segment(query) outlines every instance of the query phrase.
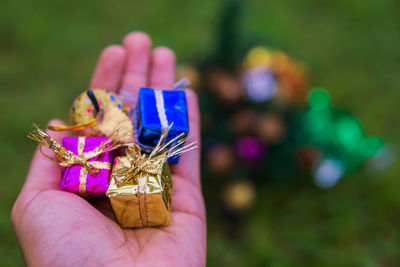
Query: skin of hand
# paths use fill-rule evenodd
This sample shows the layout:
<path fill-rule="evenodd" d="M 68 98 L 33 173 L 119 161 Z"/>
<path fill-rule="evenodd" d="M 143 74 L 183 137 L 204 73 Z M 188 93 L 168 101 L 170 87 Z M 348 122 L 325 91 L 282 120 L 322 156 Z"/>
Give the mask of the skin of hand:
<path fill-rule="evenodd" d="M 172 203 L 172 224 L 167 227 L 136 229 L 121 229 L 115 221 L 108 199 L 96 199 L 88 201 L 74 194 L 59 190 L 61 168 L 45 157 L 37 150 L 33 158 L 27 179 L 13 207 L 11 214 L 12 223 L 26 263 L 30 266 L 187 266 L 204 266 L 206 259 L 206 224 L 204 203 L 200 185 L 199 148 L 182 155 L 178 165 L 171 166 L 174 188 Z M 104 88 L 118 92 L 119 87 L 137 94 L 139 88 L 145 86 L 163 89 L 171 88 L 175 80 L 175 54 L 165 46 L 152 49 L 151 39 L 145 34 L 140 32 L 132 32 L 125 37 L 122 45 L 111 45 L 102 51 L 89 88 Z M 199 114 L 196 95 L 191 90 L 186 90 L 189 111 L 190 141 L 196 140 L 200 147 L 199 128 Z M 50 135 L 59 142 L 66 133 L 49 131 Z M 63 124 L 59 121 L 52 120 L 51 124 Z M 49 150 L 44 149 L 45 154 L 51 154 Z"/>

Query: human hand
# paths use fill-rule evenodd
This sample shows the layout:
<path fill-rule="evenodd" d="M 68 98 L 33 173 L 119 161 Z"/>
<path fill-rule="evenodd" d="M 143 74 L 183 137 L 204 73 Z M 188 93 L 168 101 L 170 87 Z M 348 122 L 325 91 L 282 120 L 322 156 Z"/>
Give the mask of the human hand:
<path fill-rule="evenodd" d="M 138 229 L 121 229 L 115 221 L 108 199 L 94 200 L 88 201 L 74 194 L 60 190 L 61 168 L 45 157 L 37 150 L 34 156 L 27 179 L 12 209 L 11 217 L 14 229 L 27 265 L 38 266 L 122 266 L 127 265 L 150 266 L 205 266 L 206 244 L 206 228 L 204 204 L 200 185 L 199 150 L 195 149 L 182 155 L 179 164 L 172 166 L 172 177 L 174 184 L 174 190 L 172 198 L 172 224 L 167 227 Z M 135 32 L 125 36 L 122 46 L 116 45 L 109 46 L 103 51 L 93 75 L 90 88 L 105 88 L 116 92 L 120 87 L 136 94 L 139 88 L 145 86 L 156 88 L 171 88 L 175 79 L 175 55 L 170 49 L 162 47 L 151 50 L 151 40 L 145 33 Z M 189 110 L 190 135 L 200 146 L 199 129 L 199 113 L 195 94 L 191 90 L 186 90 Z M 51 136 L 59 142 L 66 133 L 50 132 Z M 51 124 L 62 123 L 53 120 Z"/>

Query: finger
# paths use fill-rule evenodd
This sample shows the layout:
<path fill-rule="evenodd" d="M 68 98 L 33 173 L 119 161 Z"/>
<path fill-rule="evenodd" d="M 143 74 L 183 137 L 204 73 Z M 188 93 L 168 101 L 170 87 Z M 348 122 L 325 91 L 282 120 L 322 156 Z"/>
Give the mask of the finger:
<path fill-rule="evenodd" d="M 172 167 L 173 174 L 179 175 L 186 178 L 191 180 L 198 185 L 200 185 L 200 127 L 199 123 L 200 119 L 197 97 L 195 93 L 191 90 L 185 90 L 187 99 L 188 112 L 189 126 L 190 127 L 189 134 L 189 138 L 186 143 L 196 142 L 197 148 L 188 152 L 184 153 L 181 157 L 178 164 Z"/>
<path fill-rule="evenodd" d="M 61 171 L 61 167 L 43 155 L 38 148 L 35 153 L 31 164 L 27 179 L 23 187 L 22 193 L 27 192 L 39 191 L 51 189 L 58 189 L 60 185 Z M 58 132 L 47 130 L 46 132 L 61 145 L 63 136 L 68 136 L 68 132 Z M 64 125 L 63 121 L 57 120 L 51 120 L 48 125 Z M 43 153 L 50 156 L 54 156 L 53 152 L 47 148 L 42 148 Z"/>
<path fill-rule="evenodd" d="M 28 199 L 32 196 L 36 195 L 40 191 L 60 188 L 61 171 L 61 167 L 56 164 L 46 157 L 41 153 L 39 148 L 37 148 L 32 160 L 28 175 L 19 197 L 24 199 Z M 62 137 L 70 135 L 66 132 L 56 132 L 48 130 L 46 132 L 54 139 L 61 145 Z M 64 125 L 63 121 L 57 120 L 51 120 L 48 125 Z M 53 156 L 53 152 L 47 148 L 42 148 L 43 153 L 50 156 Z"/>
<path fill-rule="evenodd" d="M 173 86 L 175 78 L 175 56 L 174 52 L 170 49 L 166 47 L 157 47 L 152 53 L 150 77 L 150 87 L 158 89 L 169 89 Z"/>
<path fill-rule="evenodd" d="M 98 88 L 107 89 L 115 92 L 119 85 L 122 75 L 125 62 L 126 55 L 126 51 L 122 46 L 116 45 L 111 45 L 103 50 L 96 67 L 90 84 L 90 89 Z"/>
<path fill-rule="evenodd" d="M 127 60 L 125 70 L 122 81 L 121 91 L 125 90 L 131 93 L 136 97 L 138 90 L 142 87 L 147 86 L 148 82 L 150 60 L 151 44 L 151 40 L 148 35 L 140 32 L 134 32 L 127 35 L 124 39 L 123 44 L 127 52 Z"/>

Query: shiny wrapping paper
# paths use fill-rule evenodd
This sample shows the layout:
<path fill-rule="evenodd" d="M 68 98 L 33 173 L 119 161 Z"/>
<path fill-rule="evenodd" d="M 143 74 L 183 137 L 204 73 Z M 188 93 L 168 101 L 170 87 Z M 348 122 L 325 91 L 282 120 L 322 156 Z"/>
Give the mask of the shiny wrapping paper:
<path fill-rule="evenodd" d="M 67 167 L 62 167 L 61 189 L 67 191 L 84 196 L 92 196 L 90 197 L 104 196 L 108 187 L 112 164 L 114 157 L 114 151 L 106 151 L 87 160 L 88 162 L 97 169 L 96 172 L 91 172 L 81 164 L 77 164 Z M 69 150 L 76 155 L 82 156 L 83 154 L 88 153 L 87 155 L 109 139 L 105 137 L 63 137 L 63 147 Z"/>
<path fill-rule="evenodd" d="M 133 125 L 125 111 L 126 108 L 123 105 L 121 101 L 116 94 L 108 90 L 100 89 L 93 89 L 92 91 L 95 97 L 102 115 L 96 114 L 95 107 L 88 95 L 87 94 L 87 90 L 77 97 L 74 101 L 70 111 L 70 123 L 73 125 L 85 124 L 94 120 L 94 123 L 87 127 L 81 127 L 81 129 L 76 132 L 80 135 L 89 136 L 102 136 L 111 137 L 117 128 L 121 132 L 123 132 L 119 141 L 123 143 L 126 142 L 134 142 Z M 60 127 L 55 126 L 53 130 L 56 130 Z"/>
<path fill-rule="evenodd" d="M 118 181 L 117 176 L 118 170 L 125 169 L 135 169 L 135 163 L 130 161 L 128 157 L 117 157 L 114 163 L 114 167 L 109 187 L 106 194 L 109 198 L 115 215 L 121 227 L 126 228 L 137 228 L 161 226 L 168 226 L 171 222 L 171 216 L 170 212 L 172 181 L 168 165 L 165 162 L 166 159 L 158 161 L 152 161 L 150 165 L 137 172 L 134 176 L 118 185 Z M 150 166 L 151 170 L 145 171 Z"/>
<path fill-rule="evenodd" d="M 189 131 L 189 127 L 187 110 L 186 93 L 181 90 L 162 90 L 147 88 L 141 88 L 139 92 L 139 96 L 137 112 L 136 137 L 138 143 L 147 151 L 155 147 L 159 140 L 162 132 L 168 128 L 169 130 L 166 140 L 167 142 L 182 134 L 187 135 Z M 168 159 L 169 163 L 177 163 L 179 159 L 179 155 Z"/>

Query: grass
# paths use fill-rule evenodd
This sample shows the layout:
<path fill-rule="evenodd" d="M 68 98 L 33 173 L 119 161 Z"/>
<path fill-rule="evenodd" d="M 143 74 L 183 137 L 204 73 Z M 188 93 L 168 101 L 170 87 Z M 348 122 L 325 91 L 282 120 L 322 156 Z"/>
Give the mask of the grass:
<path fill-rule="evenodd" d="M 5 1 L 0 10 L 0 86 L 1 90 L 0 105 L 0 165 L 3 175 L 0 184 L 0 266 L 22 266 L 23 262 L 9 219 L 11 207 L 24 181 L 35 145 L 24 137 L 34 121 L 43 125 L 53 117 L 67 119 L 69 107 L 75 96 L 86 88 L 101 49 L 107 45 L 120 42 L 125 33 L 135 30 L 147 31 L 153 38 L 155 45 L 167 45 L 176 51 L 179 62 L 206 57 L 215 44 L 215 31 L 224 2 L 212 1 L 96 1 Z M 384 173 L 372 173 L 365 169 L 349 177 L 332 190 L 322 191 L 313 187 L 309 181 L 268 186 L 258 190 L 258 202 L 241 224 L 243 234 L 233 239 L 223 231 L 225 223 L 212 206 L 213 198 L 205 187 L 208 209 L 208 262 L 210 266 L 243 266 L 268 264 L 272 266 L 300 265 L 333 266 L 341 265 L 386 266 L 398 265 L 400 261 L 397 244 L 400 240 L 398 225 L 400 210 L 400 199 L 397 188 L 400 170 L 398 165 L 394 165 Z M 385 136 L 399 152 L 397 137 L 400 133 L 398 114 L 399 85 L 400 37 L 398 14 L 400 3 L 394 0 L 337 1 L 297 0 L 269 1 L 252 0 L 243 4 L 240 34 L 244 40 L 255 38 L 267 41 L 273 46 L 282 48 L 307 64 L 312 85 L 322 85 L 330 90 L 334 105 L 350 111 L 360 119 L 368 135 Z"/>

